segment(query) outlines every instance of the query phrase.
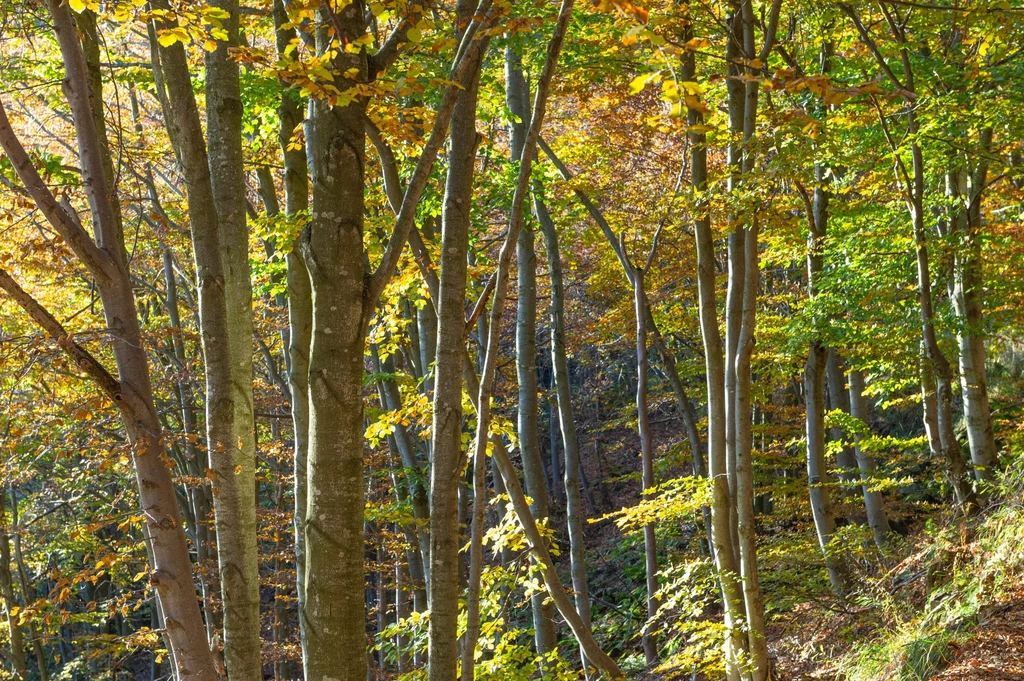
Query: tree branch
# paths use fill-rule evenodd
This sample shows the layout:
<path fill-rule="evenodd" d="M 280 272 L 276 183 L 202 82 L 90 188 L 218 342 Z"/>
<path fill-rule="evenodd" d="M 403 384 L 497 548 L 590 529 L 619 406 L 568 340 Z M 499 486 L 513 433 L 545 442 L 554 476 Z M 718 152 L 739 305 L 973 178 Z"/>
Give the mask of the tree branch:
<path fill-rule="evenodd" d="M 447 135 L 447 130 L 458 94 L 463 88 L 461 81 L 468 70 L 467 66 L 477 58 L 483 41 L 471 39 L 467 47 L 465 36 L 453 66 L 452 82 L 445 89 L 431 132 L 420 156 L 402 200 L 391 236 L 388 240 L 384 253 L 376 269 L 369 277 L 364 294 L 364 310 L 367 316 L 372 313 L 386 285 L 396 270 L 402 251 L 414 224 L 416 211 L 439 151 Z M 476 12 L 487 11 L 486 15 L 479 20 L 475 19 L 467 31 L 467 36 L 475 35 L 481 25 L 491 23 L 497 16 L 489 12 L 491 0 L 481 0 Z"/>
<path fill-rule="evenodd" d="M 123 397 L 120 383 L 96 358 L 83 347 L 76 343 L 56 318 L 18 284 L 5 269 L 0 269 L 0 286 L 14 302 L 18 304 L 58 345 L 78 367 L 86 373 L 112 401 L 121 405 Z"/>
<path fill-rule="evenodd" d="M 0 102 L 0 145 L 10 160 L 26 190 L 48 221 L 95 277 L 110 280 L 116 273 L 116 265 L 109 254 L 99 248 L 88 233 L 74 221 L 60 205 L 36 169 L 13 129 L 8 118 L 2 102 Z"/>
<path fill-rule="evenodd" d="M 408 14 L 400 20 L 398 24 L 392 31 L 375 54 L 369 55 L 368 62 L 369 80 L 373 81 L 377 75 L 383 72 L 396 61 L 400 53 L 400 48 L 408 39 L 409 30 L 418 22 L 422 13 L 422 6 L 415 4 L 410 7 Z"/>
<path fill-rule="evenodd" d="M 895 86 L 902 96 L 912 100 L 917 96 L 908 90 L 887 64 L 877 45 L 855 10 L 845 3 L 838 3 L 840 10 L 849 17 L 860 34 L 862 43 L 867 47 L 883 72 Z"/>

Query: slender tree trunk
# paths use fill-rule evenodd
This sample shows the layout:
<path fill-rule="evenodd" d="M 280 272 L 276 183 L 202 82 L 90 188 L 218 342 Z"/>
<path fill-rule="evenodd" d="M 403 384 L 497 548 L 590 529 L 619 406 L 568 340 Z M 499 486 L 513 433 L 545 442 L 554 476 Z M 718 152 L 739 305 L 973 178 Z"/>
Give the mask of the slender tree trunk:
<path fill-rule="evenodd" d="M 688 108 L 691 175 L 691 186 L 698 200 L 694 214 L 694 228 L 696 243 L 700 325 L 705 354 L 705 370 L 707 379 L 708 447 L 708 474 L 712 482 L 711 531 L 710 539 L 721 586 L 725 628 L 725 658 L 726 676 L 731 681 L 741 679 L 741 661 L 746 653 L 747 643 L 740 627 L 745 608 L 738 578 L 738 563 L 733 536 L 732 507 L 726 444 L 726 405 L 724 348 L 718 323 L 714 237 L 709 213 L 710 205 L 704 195 L 707 190 L 708 173 L 706 136 L 702 130 L 704 116 L 698 109 Z M 684 58 L 684 77 L 695 78 L 695 58 L 688 52 Z"/>
<path fill-rule="evenodd" d="M 309 274 L 301 251 L 302 237 L 295 239 L 286 256 L 288 316 L 288 340 L 290 407 L 292 415 L 294 447 L 294 544 L 297 606 L 299 614 L 305 610 L 305 535 L 304 524 L 307 500 L 307 477 L 309 422 L 309 354 L 312 331 L 312 294 Z M 293 218 L 303 214 L 309 206 L 309 182 L 306 150 L 303 145 L 290 145 L 296 129 L 303 121 L 304 115 L 302 101 L 295 90 L 285 89 L 279 107 L 279 139 L 284 161 L 285 214 Z M 288 21 L 284 0 L 275 0 L 273 8 L 278 55 L 283 55 L 297 34 Z M 305 647 L 304 618 L 299 616 L 300 644 Z"/>
<path fill-rule="evenodd" d="M 939 427 L 937 415 L 936 384 L 931 364 L 928 360 L 925 352 L 923 343 L 921 343 L 919 369 L 921 385 L 923 422 L 931 456 L 936 459 L 942 459 L 943 451 L 938 434 Z"/>
<path fill-rule="evenodd" d="M 262 675 L 260 632 L 261 628 L 256 517 L 255 476 L 256 461 L 252 395 L 252 361 L 253 353 L 252 292 L 249 267 L 244 173 L 242 151 L 242 106 L 238 64 L 228 51 L 239 44 L 239 0 L 214 0 L 213 5 L 229 13 L 223 24 L 229 38 L 206 55 L 206 112 L 210 173 L 222 264 L 226 327 L 227 335 L 215 337 L 203 347 L 207 365 L 225 363 L 210 378 L 226 381 L 211 392 L 224 395 L 226 409 L 233 409 L 231 433 L 218 433 L 210 442 L 211 469 L 215 471 L 214 488 L 214 511 L 217 530 L 219 571 L 224 604 L 224 659 L 230 681 L 248 681 Z"/>
<path fill-rule="evenodd" d="M 642 484 L 644 491 L 654 488 L 653 445 L 650 427 L 648 400 L 648 380 L 649 366 L 647 340 L 647 316 L 645 312 L 647 304 L 644 278 L 645 272 L 634 270 L 632 277 L 634 293 L 634 307 L 636 319 L 636 332 L 637 382 L 636 401 L 638 417 L 638 428 L 641 446 Z M 658 663 L 657 638 L 649 631 L 654 625 L 649 621 L 656 617 L 658 609 L 657 593 L 658 589 L 657 573 L 658 569 L 655 523 L 649 521 L 644 527 L 644 537 L 648 624 L 644 629 L 642 642 L 647 666 L 652 667 Z M 645 493 L 645 498 L 649 498 L 649 494 Z"/>
<path fill-rule="evenodd" d="M 16 530 L 19 526 L 19 511 L 15 488 L 11 485 L 7 489 L 11 502 L 11 526 L 15 531 L 12 538 L 14 563 L 16 567 L 22 600 L 26 605 L 30 605 L 34 590 L 29 580 L 21 545 L 21 534 Z M 42 643 L 42 637 L 39 627 L 34 623 L 30 622 L 28 628 L 31 642 L 36 661 L 38 674 L 41 681 L 49 681 L 49 672 L 47 658 Z"/>
<path fill-rule="evenodd" d="M 827 351 L 821 336 L 824 319 L 814 319 L 816 331 L 811 343 L 804 371 L 804 387 L 806 422 L 808 489 L 816 533 L 833 590 L 842 597 L 846 590 L 846 571 L 841 557 L 830 547 L 836 528 L 825 450 L 825 385 L 827 370 Z M 808 297 L 812 302 L 819 294 L 819 282 L 823 268 L 822 250 L 827 233 L 829 196 L 821 183 L 825 170 L 819 165 L 814 168 L 819 185 L 814 191 L 813 203 L 808 202 L 807 276 L 808 280 Z M 822 47 L 822 54 L 826 54 L 827 47 Z"/>
<path fill-rule="evenodd" d="M 978 510 L 977 495 L 971 483 L 955 431 L 952 407 L 953 399 L 953 373 L 951 365 L 939 346 L 935 329 L 929 256 L 924 219 L 925 165 L 923 151 L 918 141 L 919 125 L 915 104 L 908 100 L 906 110 L 907 123 L 906 136 L 910 141 L 911 166 L 909 170 L 899 154 L 899 144 L 879 111 L 879 123 L 895 158 L 894 162 L 897 179 L 901 182 L 914 236 L 917 265 L 919 310 L 922 330 L 922 344 L 926 365 L 921 372 L 925 426 L 933 453 L 938 449 L 944 461 L 946 472 L 960 505 L 970 513 Z M 894 39 L 900 46 L 900 59 L 903 75 L 902 81 L 896 76 L 875 44 L 864 24 L 851 6 L 841 4 L 840 9 L 854 22 L 863 43 L 873 55 L 884 75 L 912 99 L 917 96 L 910 50 L 905 32 L 888 13 L 886 19 Z M 934 380 L 934 402 L 931 397 Z"/>
<path fill-rule="evenodd" d="M 557 232 L 541 196 L 534 192 L 535 213 L 544 236 L 550 277 L 550 291 L 551 361 L 564 456 L 564 483 L 566 495 L 566 519 L 569 537 L 571 574 L 577 612 L 587 627 L 591 627 L 591 613 L 585 553 L 584 517 L 580 489 L 580 460 L 566 351 L 564 300 L 564 287 Z M 584 669 L 588 667 L 584 658 Z"/>
<path fill-rule="evenodd" d="M 757 565 L 756 534 L 754 515 L 754 487 L 752 458 L 753 442 L 752 429 L 751 362 L 754 346 L 754 330 L 759 276 L 758 257 L 758 225 L 756 220 L 745 229 L 745 280 L 743 296 L 743 314 L 737 347 L 736 369 L 737 387 L 736 429 L 737 437 L 737 528 L 739 539 L 740 574 L 743 588 L 749 653 L 751 657 L 751 673 L 755 681 L 766 679 L 770 670 L 765 629 L 764 606 Z"/>
<path fill-rule="evenodd" d="M 729 261 L 729 283 L 726 314 L 727 336 L 726 361 L 728 366 L 734 362 L 734 398 L 726 404 L 727 427 L 732 424 L 735 462 L 735 517 L 740 573 L 747 630 L 746 646 L 749 657 L 749 674 L 753 681 L 765 681 L 770 671 L 765 631 L 764 605 L 758 575 L 754 511 L 751 364 L 755 343 L 755 330 L 759 275 L 758 235 L 759 223 L 758 208 L 755 203 L 754 214 L 746 217 L 744 228 L 730 234 Z M 735 37 L 742 35 L 742 54 L 749 60 L 742 89 L 730 86 L 730 125 L 733 130 L 742 130 L 743 147 L 738 150 L 730 149 L 733 174 L 736 170 L 734 154 L 739 154 L 739 170 L 742 176 L 751 175 L 754 169 L 755 152 L 752 146 L 756 125 L 760 82 L 753 60 L 765 61 L 772 47 L 781 2 L 774 2 L 764 26 L 764 45 L 758 54 L 755 44 L 755 19 L 751 0 L 740 0 L 738 14 L 733 23 Z M 730 192 L 737 192 L 740 179 L 732 176 L 728 188 Z M 727 374 L 725 387 L 728 393 L 729 383 Z"/>
<path fill-rule="evenodd" d="M 421 482 L 423 469 L 418 457 L 412 435 L 403 425 L 397 425 L 391 437 L 405 470 L 403 484 L 407 487 L 414 518 L 417 524 L 426 525 L 429 521 L 429 501 L 427 491 Z M 402 408 L 400 391 L 394 380 L 382 379 L 377 381 L 382 409 L 386 411 L 396 411 Z M 429 562 L 429 536 L 423 528 L 418 529 L 413 525 L 413 533 L 414 545 L 418 548 L 423 566 Z M 396 369 L 393 357 L 389 356 L 381 362 L 376 346 L 371 346 L 371 352 L 377 372 L 390 376 L 394 374 Z"/>
<path fill-rule="evenodd" d="M 827 382 L 830 410 L 838 410 L 850 414 L 850 403 L 842 357 L 836 349 L 829 348 L 827 358 Z M 858 479 L 858 466 L 853 447 L 849 442 L 845 442 L 836 455 L 839 468 L 839 476 L 844 486 L 840 492 L 845 495 L 850 495 L 854 492 L 856 483 Z M 830 435 L 833 441 L 842 442 L 846 439 L 842 427 L 833 427 Z"/>
<path fill-rule="evenodd" d="M 431 616 L 428 637 L 428 681 L 451 681 L 457 677 L 458 652 L 459 544 L 458 494 L 462 475 L 462 375 L 466 327 L 465 313 L 466 299 L 468 238 L 478 135 L 476 129 L 476 104 L 480 66 L 476 61 L 464 82 L 468 86 L 458 95 L 451 119 L 449 161 L 442 215 L 442 227 L 432 432 L 432 458 L 430 468 L 431 507 L 430 512 L 430 585 L 428 597 Z M 476 5 L 470 0 L 459 0 L 456 8 L 463 34 Z"/>
<path fill-rule="evenodd" d="M 245 222 L 244 183 L 241 153 L 241 109 L 237 65 L 229 59 L 225 43 L 207 57 L 207 77 L 215 84 L 207 103 L 208 146 L 204 139 L 184 47 L 178 43 L 166 48 L 153 44 L 155 65 L 167 88 L 165 119 L 188 189 L 188 208 L 199 291 L 199 316 L 206 375 L 206 430 L 212 482 L 219 570 L 224 607 L 224 648 L 229 677 L 240 681 L 260 673 L 260 631 L 255 508 L 255 446 L 253 436 L 251 363 L 252 357 L 251 296 L 248 268 L 248 238 Z M 237 3 L 227 9 L 229 41 L 237 41 Z"/>
<path fill-rule="evenodd" d="M 313 197 L 310 228 L 300 247 L 309 275 L 312 294 L 312 327 L 309 360 L 309 433 L 307 459 L 307 501 L 305 519 L 305 607 L 301 613 L 306 641 L 304 664 L 307 680 L 363 681 L 367 675 L 364 578 L 364 523 L 363 352 L 370 311 L 366 309 L 363 243 L 365 143 L 364 116 L 365 100 L 357 99 L 343 106 L 331 106 L 324 100 L 312 100 L 306 143 Z M 317 14 L 316 53 L 325 54 L 339 40 L 346 43 L 361 39 L 367 29 L 360 4 L 352 4 L 337 10 L 325 5 Z M 336 82 L 340 89 L 348 88 L 368 80 L 368 64 L 365 52 L 338 52 L 331 64 L 343 77 Z M 324 27 L 333 26 L 341 34 L 332 37 Z"/>
<path fill-rule="evenodd" d="M 946 356 L 939 346 L 935 330 L 929 257 L 923 216 L 924 170 L 923 153 L 916 141 L 912 145 L 913 173 L 910 185 L 908 202 L 914 230 L 918 277 L 919 305 L 925 358 L 935 382 L 935 411 L 938 443 L 945 463 L 947 474 L 954 489 L 959 504 L 966 509 L 977 509 L 977 496 L 970 482 L 969 476 L 955 431 L 953 411 L 953 371 Z M 916 131 L 915 114 L 911 111 L 911 128 Z"/>
<path fill-rule="evenodd" d="M 861 447 L 862 436 L 858 433 L 854 438 L 854 450 L 860 474 L 868 524 L 872 531 L 875 543 L 880 548 L 884 548 L 888 542 L 888 536 L 891 531 L 881 494 L 875 487 L 874 479 L 876 466 L 874 458 Z M 868 420 L 868 406 L 864 394 L 864 375 L 860 370 L 851 369 L 848 375 L 849 383 L 849 391 L 850 415 L 866 424 Z"/>
<path fill-rule="evenodd" d="M 0 596 L 3 600 L 5 614 L 7 622 L 14 678 L 18 681 L 28 681 L 27 664 L 23 631 L 16 613 L 16 609 L 20 609 L 22 605 L 16 598 L 13 586 L 9 528 L 5 514 L 6 489 L 0 486 Z"/>
<path fill-rule="evenodd" d="M 804 385 L 806 409 L 807 465 L 809 494 L 816 532 L 833 590 L 842 595 L 846 589 L 845 572 L 842 568 L 840 558 L 830 547 L 836 528 L 825 456 L 825 430 L 824 426 L 826 351 L 820 342 L 813 342 L 809 353 L 804 372 Z"/>
<path fill-rule="evenodd" d="M 1000 467 L 993 434 L 987 385 L 985 337 L 982 298 L 984 284 L 979 233 L 981 226 L 981 202 L 988 173 L 988 159 L 983 157 L 971 175 L 969 188 L 963 173 L 947 174 L 947 192 L 967 204 L 954 219 L 956 242 L 952 301 L 960 323 L 958 335 L 961 391 L 964 409 L 964 417 L 975 475 L 981 480 L 992 480 Z M 980 145 L 986 154 L 990 151 L 992 141 L 992 128 L 985 128 L 981 134 Z"/>
<path fill-rule="evenodd" d="M 463 681 L 472 681 L 473 658 L 479 630 L 480 579 L 482 560 L 486 462 L 485 456 L 490 418 L 490 400 L 497 361 L 498 343 L 508 286 L 508 271 L 511 264 L 513 244 L 517 244 L 525 223 L 524 206 L 530 186 L 531 169 L 542 124 L 549 90 L 572 10 L 573 0 L 563 0 L 554 32 L 548 46 L 547 55 L 538 83 L 536 97 L 521 155 L 516 185 L 511 204 L 507 233 L 498 258 L 482 375 L 477 382 L 473 371 L 467 371 L 471 394 L 476 393 L 477 429 L 475 443 L 474 470 L 478 501 L 474 505 L 467 635 L 463 658 Z M 516 511 L 524 527 L 549 593 L 583 646 L 597 649 L 596 644 L 562 586 L 552 563 L 546 542 L 539 533 L 531 509 L 527 507 L 520 483 L 500 439 L 496 437 L 491 439 L 496 460 Z M 586 650 L 592 659 L 594 654 L 610 664 L 609 672 L 618 672 L 617 667 L 600 651 Z"/>
<path fill-rule="evenodd" d="M 94 242 L 49 192 L 12 130 L 5 113 L 0 106 L 0 143 L 36 204 L 95 277 L 112 343 L 119 379 L 115 379 L 84 350 L 68 338 L 61 325 L 5 274 L 3 287 L 83 367 L 109 397 L 118 402 L 126 427 L 138 478 L 141 506 L 145 509 L 153 556 L 153 581 L 166 607 L 168 637 L 172 644 L 172 655 L 183 675 L 212 680 L 217 677 L 196 602 L 185 534 L 181 525 L 171 474 L 164 462 L 160 422 L 154 407 L 145 348 L 143 343 L 116 210 L 104 168 L 104 147 L 96 126 L 96 111 L 99 103 L 91 100 L 87 64 L 69 7 L 49 1 L 48 6 L 64 60 L 67 93 L 76 130 L 80 160 L 96 236 Z"/>
<path fill-rule="evenodd" d="M 516 369 L 518 382 L 517 428 L 527 494 L 533 499 L 532 509 L 534 516 L 540 523 L 549 516 L 549 506 L 547 478 L 540 450 L 538 417 L 539 412 L 536 334 L 537 311 L 535 234 L 530 223 L 524 222 L 517 241 Z M 521 162 L 530 115 L 529 100 L 529 86 L 523 74 L 521 60 L 510 45 L 505 51 L 506 103 L 513 115 L 520 120 L 510 124 L 510 148 L 513 162 Z M 531 597 L 535 634 L 535 644 L 538 655 L 546 655 L 554 649 L 556 642 L 553 604 L 547 602 L 546 594 L 538 593 Z"/>
<path fill-rule="evenodd" d="M 744 268 L 746 261 L 744 255 L 746 242 L 742 228 L 738 226 L 730 231 L 727 238 L 727 283 L 725 309 L 725 371 L 724 375 L 726 420 L 725 427 L 726 467 L 731 503 L 729 509 L 734 554 L 739 557 L 737 490 L 737 418 L 744 418 L 736 413 L 737 404 L 736 363 L 739 336 L 742 319 L 743 295 L 745 280 Z M 728 65 L 727 93 L 730 141 L 727 150 L 727 161 L 729 172 L 727 183 L 727 194 L 737 196 L 743 173 L 743 150 L 746 97 L 746 89 L 742 80 L 743 70 L 741 65 L 744 54 L 743 20 L 742 13 L 746 0 L 731 0 L 726 20 L 729 32 L 726 47 L 726 58 Z M 730 224 L 741 224 L 741 218 L 733 207 L 729 216 Z"/>

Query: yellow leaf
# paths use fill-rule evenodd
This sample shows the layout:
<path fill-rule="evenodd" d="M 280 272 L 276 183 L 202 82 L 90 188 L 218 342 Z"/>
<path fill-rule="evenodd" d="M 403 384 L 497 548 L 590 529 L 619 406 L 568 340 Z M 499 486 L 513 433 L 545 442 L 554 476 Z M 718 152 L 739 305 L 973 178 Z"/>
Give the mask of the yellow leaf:
<path fill-rule="evenodd" d="M 660 82 L 662 77 L 660 72 L 656 72 L 652 73 L 646 74 L 637 77 L 632 80 L 629 85 L 629 90 L 630 94 L 636 94 L 645 88 L 648 83 L 655 82 Z"/>
<path fill-rule="evenodd" d="M 217 48 L 217 42 L 208 38 L 204 43 L 204 49 L 208 52 L 214 52 Z"/>
<path fill-rule="evenodd" d="M 158 40 L 161 46 L 165 47 L 169 47 L 175 44 L 179 40 L 178 36 L 170 32 L 166 32 L 159 35 Z"/>
<path fill-rule="evenodd" d="M 684 81 L 679 84 L 691 95 L 699 95 L 703 94 L 703 90 L 699 84 L 695 82 L 689 81 Z"/>

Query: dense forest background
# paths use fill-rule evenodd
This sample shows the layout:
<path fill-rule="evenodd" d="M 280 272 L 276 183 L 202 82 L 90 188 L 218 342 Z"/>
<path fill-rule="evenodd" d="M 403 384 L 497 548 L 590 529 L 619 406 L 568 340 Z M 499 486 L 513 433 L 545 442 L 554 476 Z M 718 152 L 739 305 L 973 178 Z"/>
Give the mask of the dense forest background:
<path fill-rule="evenodd" d="M 1013 0 L 637 0 L 373 0 L 0 0 L 0 679 L 142 681 L 584 679 L 1013 679 L 1024 673 L 1024 3 Z"/>

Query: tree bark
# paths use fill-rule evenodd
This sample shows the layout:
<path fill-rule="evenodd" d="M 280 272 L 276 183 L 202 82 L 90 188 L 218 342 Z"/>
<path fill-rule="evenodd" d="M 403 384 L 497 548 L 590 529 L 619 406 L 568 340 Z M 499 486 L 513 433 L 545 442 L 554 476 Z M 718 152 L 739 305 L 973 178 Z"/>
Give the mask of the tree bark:
<path fill-rule="evenodd" d="M 634 268 L 632 276 L 634 293 L 634 308 L 636 320 L 636 336 L 637 382 L 636 401 L 638 417 L 638 430 L 641 444 L 642 482 L 645 498 L 650 498 L 651 493 L 646 492 L 654 487 L 653 444 L 650 429 L 648 398 L 648 383 L 649 365 L 647 341 L 647 327 L 645 277 L 646 272 Z M 644 541 L 648 623 L 644 628 L 642 641 L 647 667 L 654 667 L 658 661 L 657 639 L 650 631 L 658 611 L 657 544 L 654 521 L 644 525 Z M 651 253 L 657 246 L 655 241 Z"/>
<path fill-rule="evenodd" d="M 544 463 L 541 457 L 539 435 L 539 412 L 536 334 L 537 304 L 535 234 L 530 224 L 525 221 L 518 235 L 516 247 L 517 271 L 516 361 L 518 385 L 517 430 L 527 494 L 533 499 L 531 508 L 535 518 L 542 523 L 549 515 L 549 493 Z M 505 51 L 506 103 L 510 111 L 519 121 L 510 123 L 510 150 L 513 163 L 522 163 L 527 128 L 530 122 L 529 86 L 523 74 L 521 59 L 510 44 Z M 538 593 L 531 597 L 537 655 L 547 655 L 557 644 L 553 604 L 547 602 L 546 594 Z"/>
<path fill-rule="evenodd" d="M 566 518 L 570 548 L 570 568 L 577 612 L 587 627 L 591 627 L 591 608 L 587 575 L 583 510 L 580 489 L 580 460 L 566 351 L 564 300 L 564 287 L 557 232 L 542 197 L 534 190 L 534 206 L 537 219 L 544 237 L 550 277 L 550 291 L 551 361 L 564 458 L 564 484 L 566 496 Z M 588 666 L 584 657 L 584 670 Z"/>
<path fill-rule="evenodd" d="M 858 434 L 854 436 L 854 452 L 860 474 L 868 524 L 871 529 L 876 545 L 882 549 L 888 544 L 888 536 L 891 531 L 881 494 L 875 487 L 874 477 L 876 465 L 874 458 L 861 447 L 862 436 Z M 864 394 L 864 376 L 862 371 L 851 369 L 848 374 L 850 415 L 867 425 L 868 420 L 868 406 Z"/>
<path fill-rule="evenodd" d="M 843 360 L 837 349 L 831 348 L 828 351 L 826 367 L 827 383 L 830 410 L 838 410 L 850 414 L 850 402 L 846 384 L 846 376 L 843 366 Z M 853 493 L 855 484 L 858 479 L 858 466 L 853 446 L 846 441 L 836 455 L 840 478 L 844 487 L 839 491 L 843 496 Z M 845 435 L 841 427 L 833 427 L 830 435 L 833 441 L 840 442 L 845 441 Z"/>
<path fill-rule="evenodd" d="M 218 542 L 217 553 L 224 605 L 224 661 L 230 681 L 247 681 L 262 676 L 260 631 L 261 627 L 256 514 L 255 450 L 252 375 L 253 342 L 252 295 L 248 252 L 249 236 L 246 221 L 246 189 L 242 150 L 242 106 L 238 63 L 228 52 L 239 44 L 239 0 L 213 0 L 212 5 L 228 13 L 223 25 L 228 37 L 206 54 L 206 118 L 210 176 L 220 250 L 209 255 L 221 258 L 226 336 L 218 334 L 203 346 L 207 366 L 224 364 L 210 373 L 208 393 L 216 400 L 223 394 L 226 409 L 232 409 L 231 431 L 218 432 L 208 419 L 208 431 L 216 433 L 209 443 L 211 467 L 214 472 L 214 511 Z"/>
<path fill-rule="evenodd" d="M 890 131 L 884 115 L 879 109 L 879 124 L 893 154 L 897 179 L 901 184 L 912 225 L 917 265 L 919 310 L 922 332 L 922 343 L 926 366 L 922 367 L 922 390 L 924 397 L 924 419 L 933 453 L 939 453 L 944 460 L 947 477 L 955 491 L 958 504 L 968 512 L 978 511 L 977 495 L 971 483 L 955 431 L 953 412 L 952 367 L 939 345 L 935 329 L 929 256 L 924 219 L 925 163 L 922 149 L 918 141 L 919 124 L 914 101 L 917 97 L 914 75 L 906 33 L 888 13 L 885 17 L 894 38 L 899 45 L 900 63 L 902 67 L 902 82 L 896 75 L 878 49 L 864 24 L 851 6 L 841 3 L 840 8 L 852 21 L 861 37 L 861 41 L 873 56 L 883 74 L 889 79 L 907 101 L 906 112 L 907 120 L 906 137 L 910 139 L 911 167 L 909 171 L 899 153 L 898 142 Z"/>
<path fill-rule="evenodd" d="M 845 594 L 847 587 L 846 573 L 842 558 L 830 547 L 836 528 L 828 470 L 825 454 L 825 385 L 827 370 L 827 351 L 822 337 L 824 320 L 818 316 L 812 321 L 816 330 L 811 342 L 804 372 L 808 489 L 816 533 L 833 590 L 840 596 Z M 822 248 L 827 234 L 829 195 L 822 184 L 823 168 L 816 164 L 815 172 L 818 185 L 814 190 L 812 201 L 803 193 L 807 209 L 808 230 L 807 256 L 808 299 L 813 302 L 818 296 L 823 264 Z"/>
<path fill-rule="evenodd" d="M 480 65 L 478 61 L 473 63 L 465 81 L 467 87 L 457 96 L 450 127 L 449 163 L 443 207 L 433 411 L 432 454 L 430 469 L 431 506 L 430 511 L 430 585 L 428 599 L 431 616 L 428 637 L 428 681 L 451 681 L 457 677 L 458 651 L 457 629 L 459 592 L 459 563 L 458 491 L 462 475 L 462 380 L 466 325 L 465 319 L 468 241 L 478 136 L 476 129 L 476 107 Z M 458 35 L 463 36 L 476 5 L 470 0 L 459 0 L 456 6 L 460 24 Z"/>
<path fill-rule="evenodd" d="M 11 659 L 15 680 L 20 681 L 28 680 L 24 636 L 16 611 L 22 607 L 15 594 L 12 577 L 9 526 L 6 520 L 5 506 L 6 496 L 6 490 L 0 485 L 0 596 L 3 600 L 11 651 Z"/>
<path fill-rule="evenodd" d="M 304 611 L 306 602 L 305 581 L 305 518 L 307 499 L 307 480 L 309 421 L 309 354 L 312 335 L 312 293 L 309 275 L 301 250 L 303 240 L 299 236 L 286 254 L 287 275 L 289 384 L 294 444 L 293 464 L 294 470 L 294 543 L 297 607 L 299 614 Z M 279 110 L 279 138 L 284 164 L 285 214 L 294 219 L 308 211 L 309 199 L 309 183 L 307 157 L 304 145 L 290 145 L 296 128 L 304 122 L 303 102 L 296 91 L 286 88 L 282 94 Z M 288 21 L 284 0 L 274 0 L 273 12 L 277 53 L 282 56 L 297 33 Z M 300 644 L 305 647 L 304 618 L 299 616 Z"/>
<path fill-rule="evenodd" d="M 825 455 L 825 429 L 824 424 L 826 356 L 826 350 L 819 341 L 814 341 L 810 349 L 804 372 L 804 386 L 806 410 L 807 464 L 809 494 L 815 529 L 833 590 L 841 596 L 846 592 L 846 577 L 839 557 L 830 546 L 836 529 Z"/>
<path fill-rule="evenodd" d="M 536 97 L 521 152 L 516 185 L 511 202 L 507 233 L 498 257 L 482 374 L 479 381 L 471 381 L 470 390 L 476 393 L 477 425 L 474 460 L 475 498 L 472 524 L 471 565 L 468 589 L 467 632 L 463 658 L 462 681 L 472 681 L 474 654 L 479 631 L 480 576 L 482 571 L 483 525 L 485 514 L 485 499 L 486 449 L 490 419 L 490 401 L 497 362 L 498 343 L 508 286 L 508 275 L 514 247 L 520 250 L 519 237 L 525 225 L 524 206 L 530 186 L 532 165 L 544 117 L 549 91 L 573 6 L 573 0 L 563 0 L 538 83 Z M 525 507 L 525 498 L 499 438 L 491 438 L 506 488 L 521 519 L 526 515 L 533 530 L 526 529 L 528 540 L 532 545 L 550 594 L 575 633 L 595 647 L 593 640 L 561 585 L 550 558 L 546 543 L 537 530 L 532 510 Z M 543 466 L 540 466 L 541 484 L 545 485 Z M 532 377 L 536 386 L 536 369 Z M 538 633 L 538 654 L 541 641 Z"/>
<path fill-rule="evenodd" d="M 981 203 L 988 172 L 988 159 L 982 156 L 970 177 L 970 186 L 966 186 L 966 178 L 963 172 L 947 174 L 947 193 L 958 199 L 962 206 L 951 222 L 955 239 L 953 290 L 951 298 L 959 321 L 958 333 L 960 380 L 965 422 L 974 472 L 979 480 L 992 481 L 999 469 L 998 455 L 993 434 L 987 385 L 985 336 L 982 299 L 984 283 L 979 232 L 981 228 Z M 981 132 L 980 147 L 988 154 L 992 143 L 992 128 L 986 128 Z"/>
<path fill-rule="evenodd" d="M 304 529 L 306 550 L 304 628 L 306 639 L 304 662 L 306 678 L 364 681 L 367 673 L 364 580 L 364 523 L 363 354 L 370 310 L 366 310 L 363 241 L 365 141 L 364 118 L 365 100 L 357 99 L 336 107 L 320 99 L 312 100 L 306 143 L 313 197 L 310 227 L 300 247 L 310 279 L 312 295 L 312 327 L 309 361 L 309 429 L 307 469 L 307 501 Z M 317 13 L 316 52 L 323 55 L 340 41 L 346 43 L 360 39 L 367 29 L 359 2 L 335 11 L 326 4 Z M 341 76 L 336 84 L 343 90 L 368 80 L 366 53 L 339 51 L 331 65 Z M 333 25 L 336 35 L 330 35 L 326 28 Z"/>
<path fill-rule="evenodd" d="M 707 386 L 708 438 L 708 474 L 712 482 L 711 531 L 710 541 L 721 588 L 725 628 L 725 657 L 726 677 L 731 681 L 741 679 L 741 660 L 746 654 L 748 645 L 740 629 L 745 608 L 738 578 L 738 563 L 733 536 L 734 526 L 731 519 L 732 497 L 729 485 L 726 444 L 726 406 L 724 348 L 718 322 L 715 250 L 708 200 L 704 196 L 707 190 L 708 173 L 706 136 L 702 129 L 704 116 L 697 108 L 688 108 L 691 178 L 691 187 L 697 199 L 694 215 L 694 229 L 696 244 L 700 326 L 704 349 Z M 689 51 L 684 58 L 684 77 L 695 78 L 695 57 Z"/>

